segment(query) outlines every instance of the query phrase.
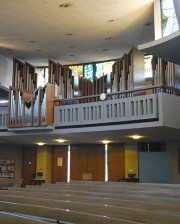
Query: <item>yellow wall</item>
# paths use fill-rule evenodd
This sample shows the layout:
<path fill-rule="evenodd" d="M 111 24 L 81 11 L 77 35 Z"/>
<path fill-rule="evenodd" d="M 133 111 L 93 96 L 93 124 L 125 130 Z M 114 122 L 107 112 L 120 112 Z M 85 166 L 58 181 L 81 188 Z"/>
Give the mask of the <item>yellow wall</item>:
<path fill-rule="evenodd" d="M 7 145 L 5 146 L 1 145 L 0 148 L 0 159 L 11 159 L 15 160 L 15 178 L 13 179 L 8 179 L 8 182 L 11 183 L 11 182 L 14 183 L 15 186 L 20 186 L 21 184 L 21 177 L 22 161 L 22 148 L 17 146 L 7 146 Z"/>
<path fill-rule="evenodd" d="M 52 160 L 51 147 L 45 146 L 39 146 L 37 150 L 37 160 L 36 171 L 39 172 L 37 171 L 43 172 L 43 176 L 42 179 L 45 179 L 46 183 L 51 183 L 51 172 Z"/>
<path fill-rule="evenodd" d="M 129 144 L 125 144 L 125 175 L 126 179 L 128 177 L 128 173 L 136 173 L 136 177 L 138 177 L 138 151 L 137 144 L 135 143 L 127 143 Z"/>
<path fill-rule="evenodd" d="M 180 184 L 180 174 L 178 172 L 178 151 L 180 148 L 180 142 L 175 142 L 177 143 L 166 143 L 166 151 L 171 154 L 172 162 L 172 183 L 175 184 Z"/>

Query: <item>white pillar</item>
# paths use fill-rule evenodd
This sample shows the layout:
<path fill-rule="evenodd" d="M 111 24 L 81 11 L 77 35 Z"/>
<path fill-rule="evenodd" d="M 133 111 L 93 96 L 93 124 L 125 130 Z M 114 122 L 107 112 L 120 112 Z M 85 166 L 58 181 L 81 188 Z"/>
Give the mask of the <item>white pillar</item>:
<path fill-rule="evenodd" d="M 105 182 L 109 181 L 108 180 L 108 144 L 105 144 Z"/>
<path fill-rule="evenodd" d="M 67 181 L 69 184 L 70 180 L 70 152 L 71 148 L 69 144 L 68 146 L 68 150 L 67 154 L 68 152 L 67 161 Z"/>

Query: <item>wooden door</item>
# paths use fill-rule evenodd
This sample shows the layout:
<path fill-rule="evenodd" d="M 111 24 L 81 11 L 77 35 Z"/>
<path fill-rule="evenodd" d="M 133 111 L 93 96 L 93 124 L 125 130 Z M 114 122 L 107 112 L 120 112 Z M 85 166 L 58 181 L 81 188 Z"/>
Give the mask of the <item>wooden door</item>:
<path fill-rule="evenodd" d="M 67 180 L 67 162 L 68 146 L 54 146 L 52 152 L 52 173 L 51 175 L 52 179 L 52 183 L 61 182 L 66 182 Z"/>
<path fill-rule="evenodd" d="M 23 147 L 22 160 L 22 177 L 23 181 L 22 182 L 22 186 L 25 187 L 26 185 L 30 185 L 33 184 L 32 179 L 34 179 L 36 176 L 36 169 L 37 151 L 37 147 L 35 146 L 25 146 Z"/>
<path fill-rule="evenodd" d="M 104 181 L 104 145 L 77 145 L 71 147 L 71 180 L 87 180 L 100 181 Z"/>
<path fill-rule="evenodd" d="M 124 178 L 125 176 L 125 148 L 124 144 L 109 144 L 108 147 L 108 177 L 109 181 L 119 181 L 120 178 Z"/>

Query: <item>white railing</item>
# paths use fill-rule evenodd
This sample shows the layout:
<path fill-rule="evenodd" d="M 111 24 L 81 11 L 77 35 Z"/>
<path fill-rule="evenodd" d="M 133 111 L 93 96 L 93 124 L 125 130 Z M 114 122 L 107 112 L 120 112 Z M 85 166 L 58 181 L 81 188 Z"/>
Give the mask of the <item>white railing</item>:
<path fill-rule="evenodd" d="M 157 94 L 152 94 L 148 95 L 145 95 L 140 97 L 136 97 L 128 98 L 128 105 L 127 103 L 128 109 L 128 120 L 137 120 L 150 119 L 157 118 L 158 109 L 157 111 L 158 105 L 158 101 Z"/>
<path fill-rule="evenodd" d="M 63 126 L 84 125 L 99 124 L 106 123 L 123 122 L 127 122 L 136 120 L 150 120 L 158 118 L 158 94 L 149 94 L 151 95 L 146 95 L 126 98 L 109 100 L 94 102 L 80 104 L 76 104 L 59 106 L 55 106 L 54 113 L 54 127 Z"/>
<path fill-rule="evenodd" d="M 8 113 L 5 111 L 1 111 L 0 109 L 0 129 L 2 130 L 3 129 L 7 129 L 7 119 Z"/>
<path fill-rule="evenodd" d="M 57 107 L 54 108 L 54 123 L 56 124 L 60 123 L 64 125 L 65 126 L 70 125 L 68 124 L 75 125 L 79 125 L 80 123 L 80 109 L 79 105 L 73 105 L 73 108 L 72 105 L 66 105 L 62 107 L 61 108 Z"/>
<path fill-rule="evenodd" d="M 81 125 L 86 124 L 103 123 L 103 119 L 104 103 L 102 102 L 96 102 L 92 103 L 85 103 L 80 105 L 80 123 Z"/>
<path fill-rule="evenodd" d="M 104 123 L 111 122 L 118 122 L 127 121 L 128 119 L 128 112 L 127 108 L 128 104 L 128 98 L 123 98 L 125 99 L 121 99 L 111 100 L 103 101 L 103 105 L 104 117 L 103 121 Z"/>

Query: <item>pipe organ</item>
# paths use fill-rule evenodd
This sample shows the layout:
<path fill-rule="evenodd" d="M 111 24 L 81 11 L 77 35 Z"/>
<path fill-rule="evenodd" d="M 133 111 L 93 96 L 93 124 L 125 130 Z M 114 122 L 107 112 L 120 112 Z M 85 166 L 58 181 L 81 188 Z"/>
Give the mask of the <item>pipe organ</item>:
<path fill-rule="evenodd" d="M 166 61 L 160 58 L 158 58 L 154 56 L 152 60 L 153 76 L 153 85 L 164 85 L 176 88 L 179 88 L 180 84 L 180 66 L 172 63 L 173 62 Z M 169 92 L 167 93 L 174 94 L 173 90 L 165 90 Z M 157 89 L 156 92 L 163 91 L 158 89 Z"/>
<path fill-rule="evenodd" d="M 13 66 L 12 87 L 10 87 L 9 116 L 9 127 L 34 126 L 49 125 L 53 125 L 54 114 L 53 113 L 53 103 L 55 98 L 64 99 L 68 99 L 76 97 L 95 95 L 103 93 L 118 92 L 140 88 L 145 86 L 144 57 L 144 53 L 132 47 L 128 54 L 124 54 L 121 58 L 116 60 L 112 68 L 112 73 L 104 74 L 99 78 L 95 77 L 94 81 L 88 80 L 83 77 L 73 73 L 71 69 L 58 63 L 49 60 L 49 66 L 48 83 L 43 87 L 37 87 L 37 75 L 35 72 L 35 67 L 26 62 L 24 63 L 14 57 L 13 62 Z M 179 88 L 180 84 L 180 66 L 156 57 L 152 58 L 153 81 L 153 85 L 166 85 L 172 87 Z M 145 94 L 145 92 L 138 92 L 134 93 L 123 93 L 115 96 L 107 97 L 110 99 L 128 97 Z M 99 97 L 95 97 L 90 99 L 81 99 L 81 103 L 85 103 L 99 100 Z M 172 89 L 168 93 L 174 94 Z M 157 89 L 156 89 L 156 92 L 163 90 Z"/>

